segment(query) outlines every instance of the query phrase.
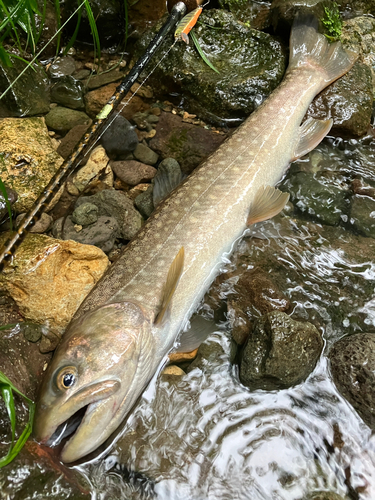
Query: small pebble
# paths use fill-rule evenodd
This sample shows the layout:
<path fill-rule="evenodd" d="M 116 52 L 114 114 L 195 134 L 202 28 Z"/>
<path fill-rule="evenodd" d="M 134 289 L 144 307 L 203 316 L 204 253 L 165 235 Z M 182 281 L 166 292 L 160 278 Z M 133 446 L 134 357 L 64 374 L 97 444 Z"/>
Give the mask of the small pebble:
<path fill-rule="evenodd" d="M 154 165 L 157 163 L 159 156 L 151 149 L 147 146 L 143 144 L 138 144 L 133 153 L 136 159 L 143 163 L 144 163 L 148 165 Z"/>

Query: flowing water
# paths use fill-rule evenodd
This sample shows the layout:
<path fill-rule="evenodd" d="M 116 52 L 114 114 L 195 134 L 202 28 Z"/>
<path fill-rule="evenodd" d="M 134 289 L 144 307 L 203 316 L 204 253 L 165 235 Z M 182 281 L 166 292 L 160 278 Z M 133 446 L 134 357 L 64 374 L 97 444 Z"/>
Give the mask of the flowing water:
<path fill-rule="evenodd" d="M 290 211 L 253 229 L 239 244 L 225 270 L 227 274 L 212 286 L 201 311 L 207 317 L 214 315 L 222 319 L 212 323 L 213 332 L 202 346 L 197 358 L 182 378 L 162 376 L 155 377 L 125 425 L 122 436 L 106 457 L 75 468 L 87 478 L 94 499 L 136 498 L 179 499 L 200 499 L 302 500 L 319 491 L 328 491 L 349 499 L 375 499 L 375 438 L 348 402 L 340 395 L 331 379 L 327 354 L 331 345 L 344 335 L 362 331 L 375 332 L 375 261 L 370 239 L 354 233 L 350 216 L 351 182 L 356 177 L 375 184 L 375 143 L 370 136 L 361 141 L 327 140 L 305 160 L 294 165 L 283 184 L 286 190 L 295 171 L 306 171 L 313 175 L 324 172 L 324 185 L 341 185 L 347 196 L 348 213 L 341 213 L 339 227 L 320 225 L 315 214 L 306 216 Z M 293 319 L 311 321 L 323 333 L 325 349 L 315 369 L 305 382 L 288 389 L 276 391 L 249 390 L 240 383 L 234 357 L 229 323 L 220 308 L 236 282 L 236 269 L 250 269 L 257 266 L 266 271 L 291 302 Z"/>

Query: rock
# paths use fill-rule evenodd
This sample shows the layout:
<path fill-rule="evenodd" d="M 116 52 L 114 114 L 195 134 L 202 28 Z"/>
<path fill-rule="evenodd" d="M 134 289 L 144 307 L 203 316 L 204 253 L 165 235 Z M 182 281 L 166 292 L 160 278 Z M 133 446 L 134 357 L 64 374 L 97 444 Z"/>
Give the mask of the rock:
<path fill-rule="evenodd" d="M 302 500 L 345 500 L 343 497 L 333 492 L 327 491 L 322 491 L 320 492 L 315 492 L 309 495 Z"/>
<path fill-rule="evenodd" d="M 2 191 L 0 191 L 0 221 L 2 221 L 5 217 L 10 215 L 9 214 L 8 205 L 5 197 Z M 18 197 L 17 193 L 13 190 L 5 186 L 6 193 L 9 205 L 11 206 L 14 204 Z"/>
<path fill-rule="evenodd" d="M 0 156 L 4 159 L 0 163 L 0 177 L 5 184 L 17 192 L 18 198 L 13 207 L 19 212 L 27 212 L 60 166 L 63 160 L 53 148 L 43 118 L 33 117 L 35 118 L 8 118 L 0 120 Z"/>
<path fill-rule="evenodd" d="M 346 74 L 321 92 L 313 101 L 310 105 L 307 112 L 307 116 L 318 119 L 325 120 L 329 118 L 333 118 L 333 129 L 335 133 L 339 135 L 360 136 L 365 134 L 369 128 L 372 114 L 373 86 L 371 71 L 368 66 L 360 62 L 356 62 L 352 69 Z"/>
<path fill-rule="evenodd" d="M 61 335 L 59 335 L 50 330 L 45 331 L 47 332 L 43 332 L 41 340 L 39 347 L 41 353 L 45 354 L 54 351 L 59 343 L 61 339 Z"/>
<path fill-rule="evenodd" d="M 21 76 L 22 70 L 23 72 L 28 64 L 11 56 L 13 67 L 8 67 L 3 64 L 0 65 L 0 88 L 3 93 L 1 101 L 8 108 L 7 116 L 23 117 L 47 113 L 49 111 L 48 78 L 43 68 L 39 65 L 35 64 L 29 68 Z M 5 93 L 11 83 L 12 87 Z"/>
<path fill-rule="evenodd" d="M 36 342 L 40 340 L 42 336 L 44 328 L 42 325 L 35 324 L 28 322 L 23 322 L 19 325 L 20 327 L 20 331 L 22 331 L 24 338 L 30 342 Z"/>
<path fill-rule="evenodd" d="M 161 376 L 165 377 L 169 377 L 174 376 L 180 377 L 185 375 L 185 373 L 182 369 L 177 366 L 173 365 L 169 365 L 162 371 Z"/>
<path fill-rule="evenodd" d="M 83 90 L 83 84 L 78 80 L 71 76 L 65 76 L 52 85 L 51 90 L 51 101 L 59 104 L 62 106 L 73 109 L 84 109 Z"/>
<path fill-rule="evenodd" d="M 77 207 L 74 211 L 72 215 L 72 221 L 77 224 L 84 226 L 89 225 L 94 223 L 98 220 L 98 216 L 99 210 L 97 206 L 93 204 L 88 202 L 81 205 Z"/>
<path fill-rule="evenodd" d="M 61 140 L 59 147 L 58 146 L 57 151 L 65 160 L 72 153 L 75 147 L 79 142 L 87 131 L 89 127 L 89 123 L 81 125 L 77 125 L 70 130 Z"/>
<path fill-rule="evenodd" d="M 168 58 L 163 59 L 149 79 L 151 85 L 159 92 L 171 88 L 187 97 L 188 111 L 200 115 L 203 119 L 220 120 L 246 117 L 258 107 L 280 83 L 286 68 L 286 55 L 281 43 L 270 35 L 250 28 L 238 21 L 232 14 L 222 10 L 210 9 L 201 14 L 199 23 L 195 26 L 195 34 L 202 49 L 208 56 L 218 73 L 209 68 L 193 45 L 177 44 L 169 51 Z M 155 33 L 149 29 L 138 43 L 137 54 L 142 54 Z M 170 42 L 166 41 L 162 47 L 162 52 L 170 48 Z"/>
<path fill-rule="evenodd" d="M 137 196 L 142 193 L 149 189 L 150 185 L 149 183 L 141 183 L 130 189 L 127 193 L 130 199 L 134 201 Z M 121 185 L 124 186 L 124 184 Z"/>
<path fill-rule="evenodd" d="M 84 112 L 75 110 L 68 108 L 58 106 L 50 110 L 50 112 L 45 116 L 45 120 L 47 127 L 60 132 L 64 132 L 68 131 L 74 127 L 78 125 L 91 125 L 91 121 L 89 117 Z"/>
<path fill-rule="evenodd" d="M 48 231 L 48 230 L 51 226 L 53 221 L 52 217 L 48 214 L 44 212 L 43 212 L 38 221 L 28 229 L 29 232 L 34 233 L 43 233 Z M 27 213 L 23 213 L 18 216 L 16 220 L 16 227 L 19 227 L 26 214 Z"/>
<path fill-rule="evenodd" d="M 133 153 L 134 155 L 137 160 L 148 165 L 154 165 L 156 164 L 158 160 L 158 156 L 152 149 L 145 145 L 141 143 L 138 143 Z"/>
<path fill-rule="evenodd" d="M 135 186 L 138 184 L 152 180 L 155 176 L 158 171 L 154 168 L 141 162 L 135 161 L 111 161 L 110 165 L 113 171 L 122 181 L 131 186 Z"/>
<path fill-rule="evenodd" d="M 90 5 L 97 29 L 100 34 L 100 47 L 109 47 L 123 43 L 125 26 L 124 7 L 121 1 L 115 0 L 93 0 Z M 86 43 L 92 44 L 93 40 L 89 18 L 86 10 L 82 9 L 77 37 L 77 40 Z M 64 4 L 64 8 L 63 13 L 65 18 L 61 19 L 64 21 L 76 11 L 77 7 L 75 0 L 67 0 Z M 72 24 L 75 29 L 76 23 L 76 17 Z"/>
<path fill-rule="evenodd" d="M 370 428 L 375 429 L 375 334 L 373 333 L 360 333 L 346 336 L 334 344 L 329 354 L 332 376 L 337 388 L 355 409 Z"/>
<path fill-rule="evenodd" d="M 325 224 L 332 225 L 336 225 L 343 219 L 341 218 L 349 213 L 348 188 L 337 187 L 334 179 L 327 178 L 328 173 L 320 172 L 314 174 L 311 172 L 298 172 L 290 177 L 285 184 L 285 188 L 290 194 L 290 198 L 292 202 L 300 211 Z"/>
<path fill-rule="evenodd" d="M 354 228 L 358 231 L 366 236 L 370 237 L 375 238 L 375 200 L 366 196 L 358 195 L 352 196 L 351 202 L 350 221 Z"/>
<path fill-rule="evenodd" d="M 18 249 L 13 260 L 2 273 L 1 281 L 10 295 L 16 302 L 22 314 L 33 322 L 45 324 L 57 331 L 64 329 L 83 300 L 108 267 L 108 260 L 105 254 L 96 247 L 81 244 L 71 241 L 60 241 L 44 235 L 28 234 L 22 244 Z M 9 235 L 5 234 L 1 239 L 3 243 Z"/>
<path fill-rule="evenodd" d="M 87 162 L 75 175 L 72 180 L 73 183 L 80 192 L 86 188 L 94 181 L 100 178 L 108 188 L 112 188 L 113 186 L 114 179 L 112 170 L 109 165 L 109 159 L 104 148 L 101 146 L 97 146 L 91 153 Z"/>
<path fill-rule="evenodd" d="M 140 194 L 135 198 L 134 203 L 137 208 L 144 218 L 145 216 L 146 220 L 151 215 L 154 210 L 153 197 L 153 186 L 151 185 L 148 189 Z"/>
<path fill-rule="evenodd" d="M 134 208 L 133 203 L 124 192 L 112 189 L 102 191 L 92 196 L 88 197 L 84 196 L 78 199 L 76 204 L 76 208 L 85 203 L 89 202 L 96 205 L 98 207 L 100 216 L 112 217 L 116 219 L 120 230 L 120 237 L 126 240 L 132 239 L 133 237 L 140 228 L 142 224 L 142 217 L 138 211 Z"/>
<path fill-rule="evenodd" d="M 118 84 L 110 84 L 89 92 L 85 96 L 85 100 L 86 112 L 91 118 L 95 118 L 96 116 L 116 91 Z M 117 112 L 120 111 L 120 115 L 129 120 L 136 112 L 145 110 L 149 108 L 149 105 L 145 103 L 140 97 L 136 96 L 135 97 L 130 91 L 124 98 L 122 103 L 118 106 Z M 123 106 L 124 102 L 127 105 Z"/>
<path fill-rule="evenodd" d="M 101 142 L 107 153 L 112 158 L 122 156 L 134 151 L 138 144 L 138 138 L 134 128 L 127 119 L 120 115 L 113 120 L 110 126 L 106 129 L 101 138 Z"/>
<path fill-rule="evenodd" d="M 257 321 L 246 343 L 241 356 L 240 371 L 240 381 L 253 389 L 259 388 L 270 390 L 289 387 L 303 381 L 313 370 L 323 348 L 323 341 L 320 333 L 311 323 L 295 321 L 286 314 L 279 311 L 272 311 Z"/>
<path fill-rule="evenodd" d="M 171 158 L 175 159 L 181 166 L 182 172 L 189 173 L 200 164 L 202 160 L 209 156 L 211 153 L 217 149 L 226 137 L 226 134 L 219 134 L 189 123 L 184 123 L 181 117 L 170 113 L 162 112 L 156 130 L 156 135 L 149 143 L 151 148 L 160 155 L 162 159 Z"/>
<path fill-rule="evenodd" d="M 58 219 L 55 223 L 53 229 L 53 235 L 64 240 L 72 240 L 85 245 L 93 245 L 99 248 L 106 253 L 110 252 L 113 248 L 116 239 L 119 235 L 119 226 L 117 221 L 114 217 L 104 216 L 99 216 L 96 221 L 84 227 L 79 224 L 74 224 L 72 216 L 68 216 L 64 222 L 64 218 Z M 79 206 L 74 213 L 80 208 Z M 88 205 L 86 202 L 84 205 Z"/>
<path fill-rule="evenodd" d="M 89 77 L 88 79 L 83 82 L 87 89 L 92 90 L 97 88 L 102 87 L 110 83 L 116 82 L 124 78 L 125 74 L 117 69 Z"/>
<path fill-rule="evenodd" d="M 252 0 L 244 2 L 239 2 L 236 0 L 219 0 L 219 4 L 221 8 L 225 8 L 234 14 L 236 18 L 245 23 L 249 23 L 253 29 L 262 30 L 266 28 L 270 27 L 271 15 L 271 2 L 267 3 L 261 3 Z"/>
<path fill-rule="evenodd" d="M 344 47 L 359 54 L 359 60 L 368 66 L 371 70 L 372 76 L 373 89 L 375 89 L 375 20 L 373 17 L 367 16 L 361 16 L 346 20 L 343 23 L 342 34 L 340 39 Z"/>
<path fill-rule="evenodd" d="M 180 363 L 188 361 L 193 361 L 196 357 L 198 352 L 198 348 L 190 352 L 184 353 L 186 352 L 172 352 L 169 356 L 169 361 L 172 363 Z"/>
<path fill-rule="evenodd" d="M 74 59 L 70 56 L 63 56 L 65 57 L 60 57 L 54 60 L 54 61 L 50 66 L 48 70 L 51 78 L 56 79 L 71 75 L 75 72 L 76 68 L 76 64 Z"/>

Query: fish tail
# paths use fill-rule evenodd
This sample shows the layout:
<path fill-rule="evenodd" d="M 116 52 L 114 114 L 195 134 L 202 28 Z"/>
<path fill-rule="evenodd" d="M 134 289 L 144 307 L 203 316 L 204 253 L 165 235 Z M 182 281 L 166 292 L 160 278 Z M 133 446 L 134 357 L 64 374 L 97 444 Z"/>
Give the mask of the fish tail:
<path fill-rule="evenodd" d="M 290 46 L 290 56 L 289 71 L 301 67 L 310 67 L 314 73 L 319 71 L 322 75 L 322 85 L 321 90 L 347 72 L 354 64 L 358 56 L 355 52 L 350 51 L 343 48 L 340 42 L 330 43 L 326 37 L 318 32 L 318 22 L 316 18 L 312 16 L 297 16 L 294 22 L 291 35 Z"/>

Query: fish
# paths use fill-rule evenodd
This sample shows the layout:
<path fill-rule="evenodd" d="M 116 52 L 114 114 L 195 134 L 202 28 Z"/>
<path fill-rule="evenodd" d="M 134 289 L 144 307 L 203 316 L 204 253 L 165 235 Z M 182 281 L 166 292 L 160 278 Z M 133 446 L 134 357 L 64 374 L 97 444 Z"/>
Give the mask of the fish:
<path fill-rule="evenodd" d="M 67 439 L 61 452 L 62 462 L 71 463 L 93 452 L 113 434 L 128 415 L 138 399 L 177 341 L 185 351 L 193 346 L 193 333 L 186 332 L 188 341 L 184 343 L 186 325 L 236 243 L 250 225 L 263 221 L 279 213 L 288 201 L 288 193 L 282 193 L 275 186 L 282 178 L 291 162 L 315 148 L 331 129 L 333 120 L 303 119 L 313 98 L 328 85 L 347 72 L 355 62 L 357 54 L 343 49 L 340 42 L 330 43 L 317 29 L 315 20 L 300 17 L 295 20 L 291 33 L 289 65 L 283 80 L 275 90 L 218 149 L 160 203 L 146 223 L 85 299 L 67 329 L 46 371 L 37 401 L 33 436 L 41 443 L 51 443 L 64 426 L 70 427 L 72 433 Z M 82 415 L 77 423 L 70 425 L 72 416 Z"/>

